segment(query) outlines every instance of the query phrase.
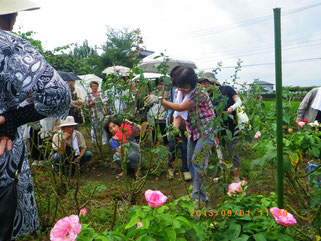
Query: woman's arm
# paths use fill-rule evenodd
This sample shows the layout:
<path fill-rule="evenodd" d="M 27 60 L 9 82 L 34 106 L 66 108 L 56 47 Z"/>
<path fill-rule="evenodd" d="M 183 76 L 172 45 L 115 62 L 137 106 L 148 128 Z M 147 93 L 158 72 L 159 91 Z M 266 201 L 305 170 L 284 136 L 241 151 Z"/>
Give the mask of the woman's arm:
<path fill-rule="evenodd" d="M 165 108 L 170 109 L 175 111 L 179 111 L 179 112 L 193 109 L 195 107 L 194 104 L 193 104 L 187 100 L 180 104 L 176 104 L 168 101 L 163 99 L 162 104 Z"/>
<path fill-rule="evenodd" d="M 227 113 L 230 114 L 237 109 L 237 107 L 242 105 L 242 102 L 239 96 L 237 95 L 233 95 L 235 96 L 232 96 L 233 101 L 234 99 L 234 104 L 227 109 Z"/>

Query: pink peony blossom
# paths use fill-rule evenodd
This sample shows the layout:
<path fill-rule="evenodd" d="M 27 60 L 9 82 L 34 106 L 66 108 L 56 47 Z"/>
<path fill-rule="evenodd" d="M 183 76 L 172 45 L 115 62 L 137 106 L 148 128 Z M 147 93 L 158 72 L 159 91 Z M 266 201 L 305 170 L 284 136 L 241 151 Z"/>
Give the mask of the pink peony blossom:
<path fill-rule="evenodd" d="M 84 216 L 85 216 L 86 212 L 86 208 L 82 208 L 80 211 L 81 215 Z"/>
<path fill-rule="evenodd" d="M 143 226 L 142 222 L 137 222 L 137 228 L 143 227 Z"/>
<path fill-rule="evenodd" d="M 243 181 L 236 183 L 232 183 L 229 185 L 229 189 L 227 194 L 230 196 L 234 196 L 243 191 L 247 188 L 247 182 L 245 180 L 241 180 Z M 243 196 L 247 195 L 246 194 L 244 191 Z"/>
<path fill-rule="evenodd" d="M 81 230 L 81 225 L 79 222 L 79 217 L 76 215 L 72 215 L 59 220 L 58 220 L 53 229 L 51 230 L 50 235 L 50 240 L 53 241 L 75 241 L 77 237 Z"/>
<path fill-rule="evenodd" d="M 298 125 L 302 128 L 305 126 L 305 122 L 300 121 L 299 123 L 298 121 Z"/>
<path fill-rule="evenodd" d="M 270 212 L 271 212 L 276 222 L 280 224 L 282 226 L 289 226 L 293 225 L 297 223 L 296 219 L 294 218 L 292 214 L 283 209 L 280 209 L 276 207 L 272 207 L 271 209 L 270 207 Z"/>
<path fill-rule="evenodd" d="M 154 208 L 158 208 L 162 206 L 166 201 L 167 200 L 167 196 L 163 194 L 163 193 L 159 191 L 155 191 L 148 189 L 145 193 L 145 197 L 150 207 Z"/>
<path fill-rule="evenodd" d="M 261 132 L 259 131 L 257 131 L 254 136 L 255 139 L 257 139 L 261 137 Z"/>

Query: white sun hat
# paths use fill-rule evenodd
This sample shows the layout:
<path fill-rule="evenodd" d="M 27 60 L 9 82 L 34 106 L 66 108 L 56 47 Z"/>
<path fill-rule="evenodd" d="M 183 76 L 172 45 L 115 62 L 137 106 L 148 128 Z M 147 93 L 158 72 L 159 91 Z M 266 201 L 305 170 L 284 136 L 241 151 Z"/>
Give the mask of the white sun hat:
<path fill-rule="evenodd" d="M 30 0 L 0 0 L 0 15 L 3 15 L 17 12 L 31 10 L 35 10 L 40 8 L 40 5 L 39 5 L 34 2 Z"/>
<path fill-rule="evenodd" d="M 59 127 L 74 126 L 78 125 L 78 123 L 76 123 L 73 116 L 66 116 L 68 117 L 64 120 L 61 120 L 61 125 L 60 123 Z"/>

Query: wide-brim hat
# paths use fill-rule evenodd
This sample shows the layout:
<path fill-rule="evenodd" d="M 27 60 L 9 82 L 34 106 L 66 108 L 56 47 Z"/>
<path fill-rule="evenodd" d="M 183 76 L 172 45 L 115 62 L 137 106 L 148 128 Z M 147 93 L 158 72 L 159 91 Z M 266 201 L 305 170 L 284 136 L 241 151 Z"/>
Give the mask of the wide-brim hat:
<path fill-rule="evenodd" d="M 78 123 L 76 123 L 73 116 L 66 116 L 68 117 L 64 120 L 61 120 L 61 125 L 60 123 L 59 127 L 74 126 L 78 125 Z"/>
<path fill-rule="evenodd" d="M 10 14 L 13 13 L 22 11 L 35 10 L 40 8 L 40 5 L 39 5 L 32 1 L 28 0 L 0 0 L 0 15 Z"/>
<path fill-rule="evenodd" d="M 210 72 L 207 72 L 203 73 L 200 77 L 198 81 L 199 83 L 205 81 L 207 81 L 213 84 L 219 85 L 219 86 L 221 85 L 219 81 L 216 78 L 214 74 L 215 73 Z"/>

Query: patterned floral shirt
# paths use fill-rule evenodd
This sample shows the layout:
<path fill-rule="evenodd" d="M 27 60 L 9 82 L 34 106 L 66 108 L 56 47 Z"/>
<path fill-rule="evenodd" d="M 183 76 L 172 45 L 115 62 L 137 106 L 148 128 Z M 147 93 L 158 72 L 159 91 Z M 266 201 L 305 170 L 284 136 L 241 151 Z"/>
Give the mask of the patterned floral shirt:
<path fill-rule="evenodd" d="M 212 103 L 207 93 L 203 89 L 202 91 L 198 86 L 195 91 L 188 100 L 188 101 L 196 106 L 193 109 L 189 110 L 188 117 L 186 121 L 186 127 L 189 134 L 191 140 L 195 141 L 199 139 L 208 135 L 213 129 L 212 125 L 210 124 L 215 116 Z"/>

